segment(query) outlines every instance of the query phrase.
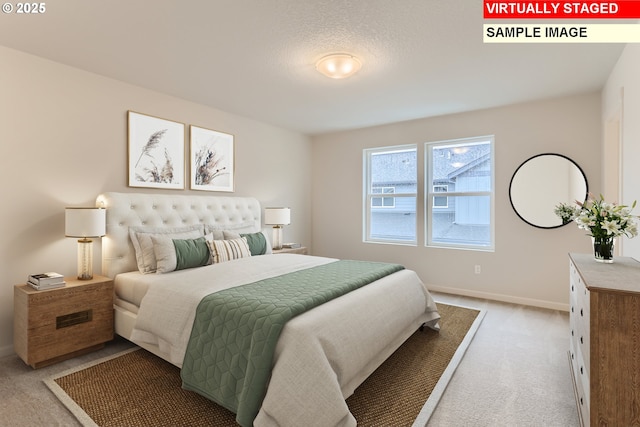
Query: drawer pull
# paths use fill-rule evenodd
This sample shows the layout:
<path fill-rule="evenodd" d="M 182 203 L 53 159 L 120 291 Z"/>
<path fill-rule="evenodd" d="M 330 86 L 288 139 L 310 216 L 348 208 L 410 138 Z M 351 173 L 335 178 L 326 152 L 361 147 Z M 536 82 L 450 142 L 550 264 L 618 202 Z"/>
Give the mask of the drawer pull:
<path fill-rule="evenodd" d="M 580 310 L 580 315 L 583 317 L 584 316 L 583 311 L 583 309 Z"/>
<path fill-rule="evenodd" d="M 580 400 L 580 404 L 583 405 L 584 405 L 583 399 L 581 396 Z"/>
<path fill-rule="evenodd" d="M 582 335 L 580 338 L 580 343 L 583 344 L 584 344 L 584 340 Z"/>
<path fill-rule="evenodd" d="M 584 372 L 583 368 L 581 365 L 580 370 L 580 372 L 583 376 Z"/>
<path fill-rule="evenodd" d="M 92 309 L 56 317 L 56 329 L 59 329 L 76 325 L 92 321 Z"/>

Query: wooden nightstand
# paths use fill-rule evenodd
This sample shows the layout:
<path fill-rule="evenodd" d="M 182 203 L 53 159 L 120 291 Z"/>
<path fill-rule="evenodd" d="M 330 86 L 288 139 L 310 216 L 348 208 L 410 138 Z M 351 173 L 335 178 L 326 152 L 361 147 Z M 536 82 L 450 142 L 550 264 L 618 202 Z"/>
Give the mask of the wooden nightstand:
<path fill-rule="evenodd" d="M 287 253 L 300 254 L 307 255 L 308 252 L 306 247 L 303 246 L 296 248 L 284 248 L 276 250 L 272 250 L 273 254 L 278 254 Z"/>
<path fill-rule="evenodd" d="M 26 284 L 14 286 L 14 350 L 23 361 L 34 368 L 39 368 L 95 350 L 103 347 L 105 342 L 112 340 L 114 335 L 113 304 L 113 280 L 102 276 L 95 276 L 90 280 L 79 280 L 74 277 L 65 277 L 66 287 L 38 291 Z"/>

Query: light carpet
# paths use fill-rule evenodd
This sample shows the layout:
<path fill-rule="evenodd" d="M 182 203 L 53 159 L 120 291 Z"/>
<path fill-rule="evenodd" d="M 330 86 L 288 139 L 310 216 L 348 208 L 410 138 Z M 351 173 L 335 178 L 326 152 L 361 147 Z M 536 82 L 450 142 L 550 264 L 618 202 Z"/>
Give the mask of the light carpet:
<path fill-rule="evenodd" d="M 237 426 L 234 414 L 199 395 L 182 389 L 178 368 L 142 349 L 135 348 L 60 374 L 44 382 L 84 426 L 145 426 L 168 425 L 210 426 Z M 425 426 L 484 316 L 484 311 L 470 308 L 438 303 L 438 309 L 442 317 L 440 332 L 427 329 L 415 333 L 347 399 L 347 403 L 359 426 L 380 426 L 384 425 L 405 426 Z"/>

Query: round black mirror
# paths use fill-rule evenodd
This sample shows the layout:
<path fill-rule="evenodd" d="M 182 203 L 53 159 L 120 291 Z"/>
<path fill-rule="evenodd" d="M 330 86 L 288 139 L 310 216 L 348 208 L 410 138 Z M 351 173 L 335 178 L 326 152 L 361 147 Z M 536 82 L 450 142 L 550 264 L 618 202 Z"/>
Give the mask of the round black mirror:
<path fill-rule="evenodd" d="M 583 171 L 573 160 L 560 154 L 544 153 L 532 157 L 523 162 L 514 173 L 509 188 L 509 194 L 512 207 L 518 216 L 524 221 L 533 226 L 540 228 L 557 228 L 566 224 L 554 213 L 554 207 L 560 203 L 572 204 L 576 201 L 582 201 L 586 200 L 588 189 L 587 179 Z"/>

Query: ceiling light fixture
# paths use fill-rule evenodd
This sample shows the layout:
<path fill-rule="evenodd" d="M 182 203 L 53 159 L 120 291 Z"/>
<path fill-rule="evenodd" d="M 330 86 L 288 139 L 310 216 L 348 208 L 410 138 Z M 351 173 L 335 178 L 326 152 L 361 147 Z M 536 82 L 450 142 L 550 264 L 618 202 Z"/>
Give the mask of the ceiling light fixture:
<path fill-rule="evenodd" d="M 316 69 L 325 76 L 336 79 L 346 78 L 356 73 L 361 67 L 361 62 L 354 56 L 350 54 L 339 53 L 337 54 L 332 54 L 322 57 L 316 64 Z"/>

